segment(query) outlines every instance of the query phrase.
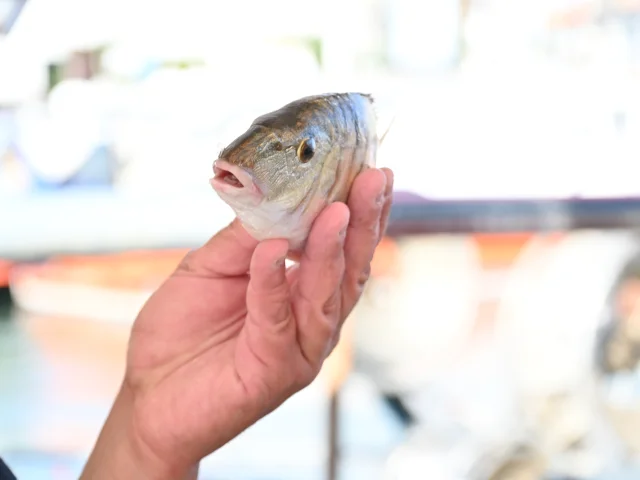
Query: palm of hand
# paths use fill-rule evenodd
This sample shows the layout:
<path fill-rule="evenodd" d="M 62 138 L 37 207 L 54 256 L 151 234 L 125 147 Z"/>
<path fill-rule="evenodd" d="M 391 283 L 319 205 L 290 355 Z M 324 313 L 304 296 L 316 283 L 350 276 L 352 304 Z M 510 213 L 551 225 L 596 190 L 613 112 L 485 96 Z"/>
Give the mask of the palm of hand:
<path fill-rule="evenodd" d="M 209 451 L 230 439 L 216 436 L 212 445 L 211 433 L 217 431 L 241 431 L 250 423 L 237 420 L 265 414 L 279 404 L 278 391 L 298 388 L 297 379 L 311 374 L 311 369 L 300 373 L 292 371 L 302 358 L 299 347 L 282 353 L 292 357 L 288 362 L 287 378 L 278 378 L 277 363 L 282 359 L 269 357 L 269 352 L 255 352 L 260 346 L 252 343 L 253 336 L 260 333 L 253 331 L 247 313 L 247 290 L 250 278 L 247 274 L 229 278 L 208 278 L 195 274 L 181 273 L 170 278 L 150 301 L 136 323 L 132 336 L 128 362 L 129 378 L 134 388 L 146 392 L 139 400 L 140 415 L 150 420 L 139 423 L 157 425 L 157 431 L 143 433 L 155 450 L 155 444 L 166 446 L 168 453 L 183 448 L 185 440 L 190 439 L 195 449 Z M 233 411 L 223 419 L 216 412 L 229 409 L 229 405 L 235 406 L 238 415 L 234 418 Z M 167 311 L 167 305 L 174 305 L 170 316 Z M 178 439 L 180 444 L 171 446 Z M 163 299 L 156 303 L 156 297 Z"/>

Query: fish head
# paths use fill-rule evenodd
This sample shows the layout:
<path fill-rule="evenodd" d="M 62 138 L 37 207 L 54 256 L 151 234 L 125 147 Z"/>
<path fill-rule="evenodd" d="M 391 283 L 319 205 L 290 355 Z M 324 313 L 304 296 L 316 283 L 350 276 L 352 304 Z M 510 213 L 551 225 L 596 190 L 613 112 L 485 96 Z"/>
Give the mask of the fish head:
<path fill-rule="evenodd" d="M 220 153 L 219 157 L 214 163 L 214 176 L 211 183 L 219 196 L 233 207 L 261 207 L 277 209 L 291 213 L 302 203 L 312 189 L 320 174 L 325 160 L 332 150 L 326 134 L 320 129 L 272 128 L 254 123 L 243 135 L 236 139 Z"/>
<path fill-rule="evenodd" d="M 322 208 L 332 201 L 345 201 L 351 183 L 361 165 L 354 165 L 354 147 L 348 141 L 356 135 L 346 122 L 333 97 L 318 96 L 304 98 L 255 119 L 248 129 L 222 150 L 214 164 L 214 173 L 211 184 L 215 191 L 235 212 L 238 218 L 254 237 L 259 239 L 282 237 L 301 243 L 309 230 L 310 225 Z"/>
<path fill-rule="evenodd" d="M 239 218 L 256 236 L 265 237 L 277 235 L 287 236 L 298 226 L 308 225 L 323 202 L 327 190 L 320 188 L 323 179 L 335 177 L 337 166 L 335 145 L 321 117 L 316 116 L 313 102 L 305 101 L 292 103 L 278 110 L 258 117 L 245 132 L 223 149 L 214 165 L 214 176 L 210 183 L 221 198 L 234 209 Z"/>

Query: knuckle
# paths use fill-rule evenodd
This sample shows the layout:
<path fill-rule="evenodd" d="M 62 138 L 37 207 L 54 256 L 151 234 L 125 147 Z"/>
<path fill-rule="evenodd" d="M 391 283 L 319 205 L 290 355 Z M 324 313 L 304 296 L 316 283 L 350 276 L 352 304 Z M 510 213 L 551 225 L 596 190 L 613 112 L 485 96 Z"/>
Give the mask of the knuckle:
<path fill-rule="evenodd" d="M 356 283 L 360 292 L 361 291 L 366 285 L 370 278 L 371 274 L 371 265 L 369 262 L 365 267 L 360 273 L 357 279 Z"/>
<path fill-rule="evenodd" d="M 195 273 L 198 269 L 194 266 L 197 264 L 195 258 L 197 254 L 197 250 L 192 250 L 187 253 L 179 263 L 176 269 L 177 272 L 184 273 Z"/>
<path fill-rule="evenodd" d="M 340 303 L 340 298 L 339 291 L 336 290 L 323 305 L 322 310 L 322 317 L 329 318 L 335 315 L 336 312 L 339 311 Z M 330 324 L 332 322 L 325 322 Z"/>
<path fill-rule="evenodd" d="M 371 276 L 371 267 L 369 263 L 360 271 L 352 274 L 349 282 L 346 282 L 345 287 L 346 291 L 345 292 L 349 298 L 356 299 L 362 294 Z"/>
<path fill-rule="evenodd" d="M 358 230 L 374 236 L 378 234 L 379 228 L 379 215 L 380 209 L 372 210 L 366 215 L 360 216 L 354 223 L 354 227 Z"/>

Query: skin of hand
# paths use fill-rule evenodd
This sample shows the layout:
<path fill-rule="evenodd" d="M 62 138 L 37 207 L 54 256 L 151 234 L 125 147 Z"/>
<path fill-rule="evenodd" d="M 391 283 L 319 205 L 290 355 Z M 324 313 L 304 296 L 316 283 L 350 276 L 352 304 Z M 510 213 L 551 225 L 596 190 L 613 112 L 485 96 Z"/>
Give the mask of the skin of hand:
<path fill-rule="evenodd" d="M 389 169 L 364 170 L 355 180 L 347 203 L 334 203 L 324 209 L 314 223 L 303 254 L 298 263 L 285 270 L 288 242 L 279 238 L 260 242 L 253 239 L 236 220 L 209 240 L 205 245 L 187 255 L 176 270 L 147 301 L 134 323 L 130 337 L 126 371 L 122 385 L 80 479 L 136 479 L 157 480 L 196 479 L 200 461 L 276 408 L 315 379 L 324 361 L 338 342 L 341 326 L 359 299 L 369 275 L 373 254 L 386 228 L 392 200 L 393 174 Z"/>

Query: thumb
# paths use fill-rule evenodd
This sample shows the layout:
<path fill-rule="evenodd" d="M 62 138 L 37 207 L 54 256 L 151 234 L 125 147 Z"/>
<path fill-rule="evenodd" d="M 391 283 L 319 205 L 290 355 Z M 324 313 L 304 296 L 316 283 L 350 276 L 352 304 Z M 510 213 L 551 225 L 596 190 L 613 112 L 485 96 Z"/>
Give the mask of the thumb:
<path fill-rule="evenodd" d="M 178 272 L 194 275 L 201 275 L 209 277 L 223 277 L 244 275 L 248 272 L 252 256 L 258 243 L 244 228 L 237 218 L 226 227 L 216 234 L 201 247 L 189 253 L 178 266 Z"/>
<path fill-rule="evenodd" d="M 291 312 L 289 284 L 286 277 L 285 260 L 289 243 L 285 240 L 278 239 L 261 242 L 256 249 L 250 265 L 250 280 L 247 290 L 247 319 L 245 325 L 245 334 L 254 355 L 258 357 L 263 364 L 268 365 L 281 359 L 290 353 L 287 347 L 291 342 L 295 342 L 295 323 Z"/>

